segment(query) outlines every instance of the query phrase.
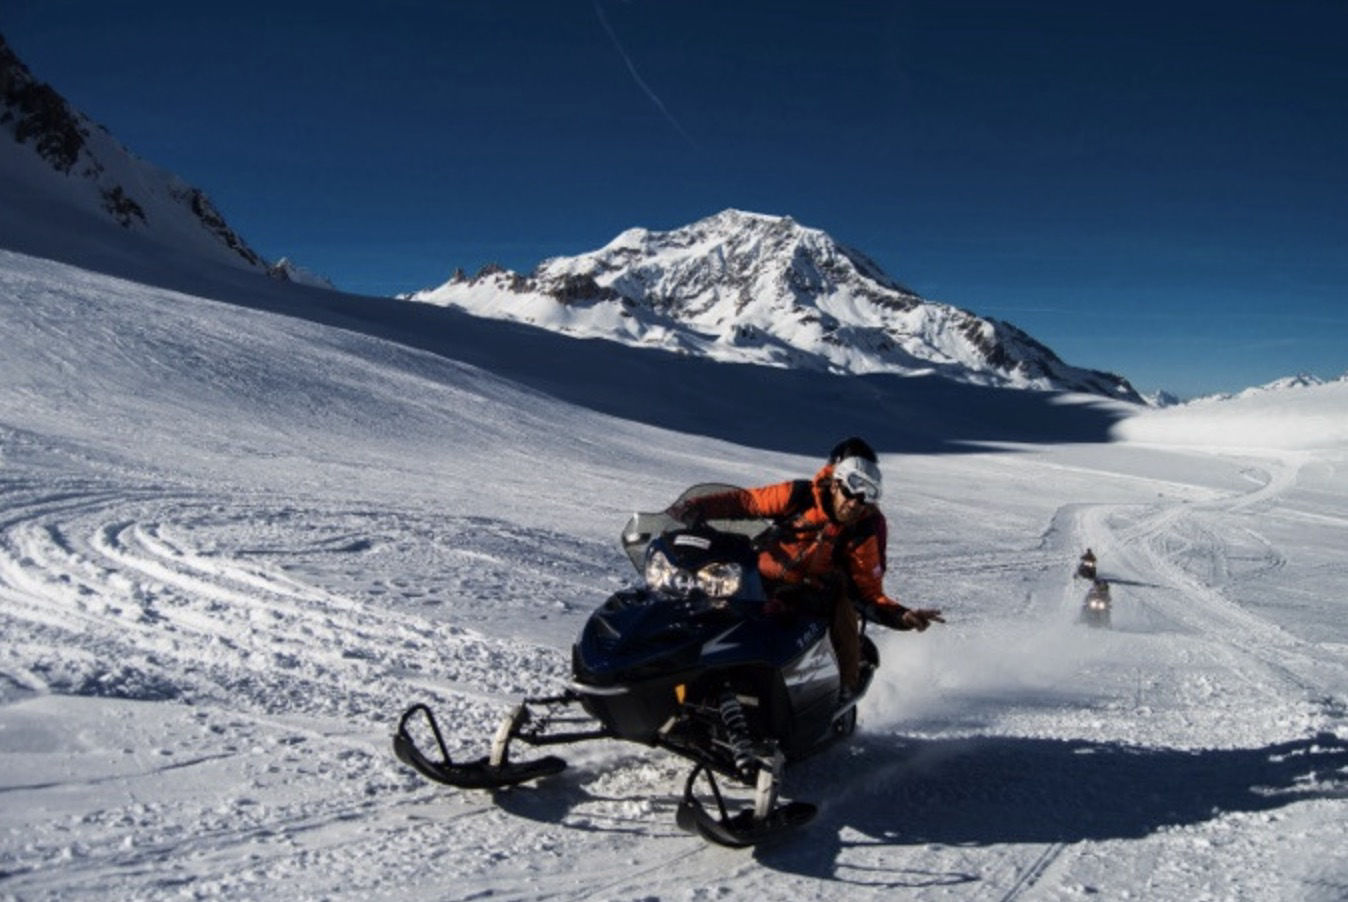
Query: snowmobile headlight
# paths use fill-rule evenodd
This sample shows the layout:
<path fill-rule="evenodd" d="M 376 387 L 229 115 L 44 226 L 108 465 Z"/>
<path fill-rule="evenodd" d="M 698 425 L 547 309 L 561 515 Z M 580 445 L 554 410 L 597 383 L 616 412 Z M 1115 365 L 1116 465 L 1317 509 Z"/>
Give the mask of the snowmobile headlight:
<path fill-rule="evenodd" d="M 645 564 L 645 580 L 648 587 L 653 590 L 666 590 L 674 587 L 675 576 L 679 571 L 669 560 L 663 552 L 657 550 L 650 553 Z"/>
<path fill-rule="evenodd" d="M 728 562 L 715 562 L 705 566 L 697 573 L 697 583 L 699 588 L 712 598 L 729 598 L 739 591 L 742 580 L 742 567 L 738 563 Z"/>

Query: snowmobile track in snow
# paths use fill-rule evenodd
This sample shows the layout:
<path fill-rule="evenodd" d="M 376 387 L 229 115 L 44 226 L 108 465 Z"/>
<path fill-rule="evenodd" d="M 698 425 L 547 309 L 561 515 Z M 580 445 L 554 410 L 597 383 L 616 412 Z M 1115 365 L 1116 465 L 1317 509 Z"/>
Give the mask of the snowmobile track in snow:
<path fill-rule="evenodd" d="M 1064 843 L 1050 843 L 1037 858 L 1028 866 L 1023 869 L 1020 875 L 1006 892 L 999 897 L 999 902 L 1011 902 L 1032 890 L 1043 876 L 1062 854 L 1066 847 Z"/>
<path fill-rule="evenodd" d="M 373 604 L 323 589 L 256 560 L 201 549 L 193 543 L 251 522 L 248 513 L 222 511 L 217 503 L 199 495 L 152 488 L 139 492 L 111 492 L 84 483 L 37 490 L 10 482 L 0 492 L 8 517 L 0 527 L 0 618 L 22 625 L 27 644 L 50 648 L 51 665 L 34 688 L 137 698 L 205 697 L 244 689 L 260 710 L 382 710 L 417 670 L 470 684 L 504 698 L 528 687 L 511 676 L 538 672 L 534 664 L 506 664 L 519 654 L 505 645 L 478 639 L 458 627 L 406 616 L 395 607 Z M 120 662 L 117 671 L 85 669 L 96 660 Z M 340 688 L 352 684 L 366 686 L 365 695 Z M 81 648 L 89 649 L 88 665 L 81 663 Z M 324 511 L 307 515 L 321 522 Z"/>

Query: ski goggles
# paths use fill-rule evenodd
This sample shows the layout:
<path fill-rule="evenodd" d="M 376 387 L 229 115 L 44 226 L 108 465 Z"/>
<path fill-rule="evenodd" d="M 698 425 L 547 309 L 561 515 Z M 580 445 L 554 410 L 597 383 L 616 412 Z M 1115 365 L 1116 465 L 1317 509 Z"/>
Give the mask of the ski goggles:
<path fill-rule="evenodd" d="M 874 504 L 880 500 L 880 489 L 879 470 L 873 463 L 867 467 L 854 459 L 841 463 L 833 473 L 833 478 L 845 498 L 857 499 L 866 504 Z M 875 475 L 866 471 L 871 468 Z"/>
<path fill-rule="evenodd" d="M 844 497 L 850 500 L 857 500 L 863 503 L 872 503 L 879 498 L 879 493 L 875 486 L 854 473 L 848 480 L 838 480 L 836 483 Z"/>

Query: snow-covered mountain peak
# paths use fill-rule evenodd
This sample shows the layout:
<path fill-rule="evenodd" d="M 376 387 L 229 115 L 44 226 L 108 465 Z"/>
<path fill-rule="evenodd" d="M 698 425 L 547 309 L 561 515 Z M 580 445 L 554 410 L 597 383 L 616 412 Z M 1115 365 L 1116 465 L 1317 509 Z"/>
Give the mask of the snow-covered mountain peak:
<path fill-rule="evenodd" d="M 916 299 L 916 295 L 890 278 L 880 267 L 858 252 L 840 245 L 822 230 L 802 226 L 789 216 L 775 216 L 730 209 L 681 228 L 662 232 L 639 228 L 627 229 L 600 250 L 576 256 L 543 261 L 534 274 L 543 278 L 565 274 L 595 275 L 628 265 L 634 256 L 644 259 L 646 271 L 658 266 L 685 272 L 697 267 L 710 268 L 725 277 L 758 281 L 772 276 L 792 288 L 835 287 L 850 278 L 868 281 Z"/>
<path fill-rule="evenodd" d="M 1279 378 L 1263 385 L 1246 389 L 1239 394 L 1245 396 L 1273 391 L 1277 391 L 1318 386 L 1326 383 L 1314 374 L 1300 373 L 1295 375 Z"/>
<path fill-rule="evenodd" d="M 543 261 L 527 276 L 489 265 L 470 280 L 460 272 L 439 288 L 409 295 L 414 300 L 457 307 L 478 315 L 519 321 L 579 336 L 599 338 L 724 360 L 845 373 L 938 374 L 964 383 L 1081 391 L 1138 402 L 1138 394 L 1119 376 L 1068 366 L 1047 348 L 1013 326 L 924 299 L 891 277 L 866 255 L 838 243 L 824 231 L 800 225 L 793 218 L 730 209 L 671 231 L 628 228 L 598 250 Z"/>
<path fill-rule="evenodd" d="M 645 299 L 654 308 L 674 315 L 694 313 L 703 326 L 714 325 L 707 317 L 722 324 L 742 316 L 751 306 L 761 314 L 788 312 L 793 308 L 821 310 L 820 298 L 849 288 L 855 293 L 895 292 L 903 298 L 906 306 L 917 302 L 916 295 L 889 279 L 877 266 L 858 253 L 845 249 L 820 230 L 802 227 L 790 218 L 728 210 L 682 228 L 662 232 L 639 228 L 627 229 L 601 249 L 571 257 L 552 258 L 541 263 L 530 275 L 544 291 L 573 297 L 582 280 L 593 279 L 598 288 L 607 288 L 630 300 Z"/>
<path fill-rule="evenodd" d="M 1234 393 L 1230 392 L 1215 393 L 1194 398 L 1186 402 L 1187 405 L 1203 405 L 1223 402 L 1235 399 L 1251 398 L 1291 391 L 1319 387 L 1330 383 L 1313 374 L 1301 373 L 1295 375 L 1282 377 L 1261 385 L 1249 387 Z M 1332 382 L 1348 382 L 1348 372 L 1345 374 Z"/>
<path fill-rule="evenodd" d="M 268 274 L 277 279 L 307 286 L 332 290 L 336 287 L 329 279 L 298 264 L 286 257 L 282 257 L 268 267 Z"/>
<path fill-rule="evenodd" d="M 1162 409 L 1176 406 L 1186 402 L 1177 395 L 1166 390 L 1158 390 L 1158 391 L 1144 395 L 1144 400 L 1147 406 L 1153 408 Z"/>

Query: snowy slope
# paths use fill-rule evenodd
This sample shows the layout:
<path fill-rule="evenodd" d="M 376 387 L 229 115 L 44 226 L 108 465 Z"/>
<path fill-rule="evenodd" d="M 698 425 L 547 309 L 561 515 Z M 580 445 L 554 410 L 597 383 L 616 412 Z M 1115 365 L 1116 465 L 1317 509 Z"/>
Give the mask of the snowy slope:
<path fill-rule="evenodd" d="M 699 899 L 1342 899 L 1348 871 L 1340 849 L 1348 801 L 1348 564 L 1347 399 L 1338 385 L 1285 395 L 1277 429 L 1298 435 L 1294 448 L 1249 440 L 1270 413 L 1254 399 L 1140 414 L 1127 404 L 1085 429 L 1090 404 L 1040 405 L 1034 441 L 976 445 L 960 399 L 989 412 L 1033 392 L 952 395 L 909 379 L 885 387 L 907 425 L 877 432 L 889 485 L 891 588 L 904 600 L 943 605 L 951 622 L 923 635 L 879 634 L 884 663 L 855 740 L 792 771 L 788 793 L 824 803 L 819 818 L 797 838 L 752 853 L 713 848 L 673 827 L 673 800 L 686 766 L 662 752 L 604 742 L 575 751 L 568 772 L 535 786 L 489 795 L 430 786 L 393 759 L 387 737 L 403 703 L 423 699 L 448 714 L 452 747 L 477 754 L 509 699 L 555 685 L 586 611 L 632 575 L 614 539 L 629 510 L 661 506 L 686 483 L 708 479 L 746 483 L 807 473 L 854 421 L 821 415 L 790 424 L 757 417 L 755 434 L 721 422 L 734 408 L 757 410 L 760 367 L 725 367 L 719 396 L 706 393 L 716 366 L 615 351 L 588 371 L 575 341 L 463 316 L 464 336 L 416 345 L 418 304 L 370 308 L 369 302 L 277 284 L 262 306 L 305 313 L 301 319 L 124 281 L 19 254 L 0 253 L 0 715 L 0 898 Z M 1115 630 L 1088 631 L 1073 622 L 1083 592 L 1071 565 L 1089 545 L 1115 588 Z M 666 390 L 683 363 L 695 383 L 663 425 L 618 415 L 649 378 Z M 823 411 L 868 383 L 818 376 L 789 383 L 807 409 Z M 966 441 L 937 441 L 946 425 Z"/>
<path fill-rule="evenodd" d="M 1348 402 L 1348 379 L 1329 383 L 1296 383 L 1248 389 L 1235 396 L 1205 399 L 1151 413 L 1119 424 L 1115 431 L 1129 440 L 1198 445 L 1215 448 L 1307 449 L 1348 445 L 1348 417 L 1343 416 Z"/>
<path fill-rule="evenodd" d="M 841 373 L 933 374 L 971 384 L 1084 392 L 1137 403 L 1142 401 L 1127 381 L 1115 375 L 1073 367 L 1016 327 L 923 299 L 893 280 L 865 256 L 842 246 L 820 230 L 803 227 L 789 218 L 729 210 L 668 233 L 631 228 L 597 251 L 544 261 L 528 276 L 490 266 L 471 279 L 460 272 L 438 288 L 409 295 L 414 300 L 457 307 L 478 315 L 511 320 L 583 337 L 593 337 L 720 360 Z"/>

